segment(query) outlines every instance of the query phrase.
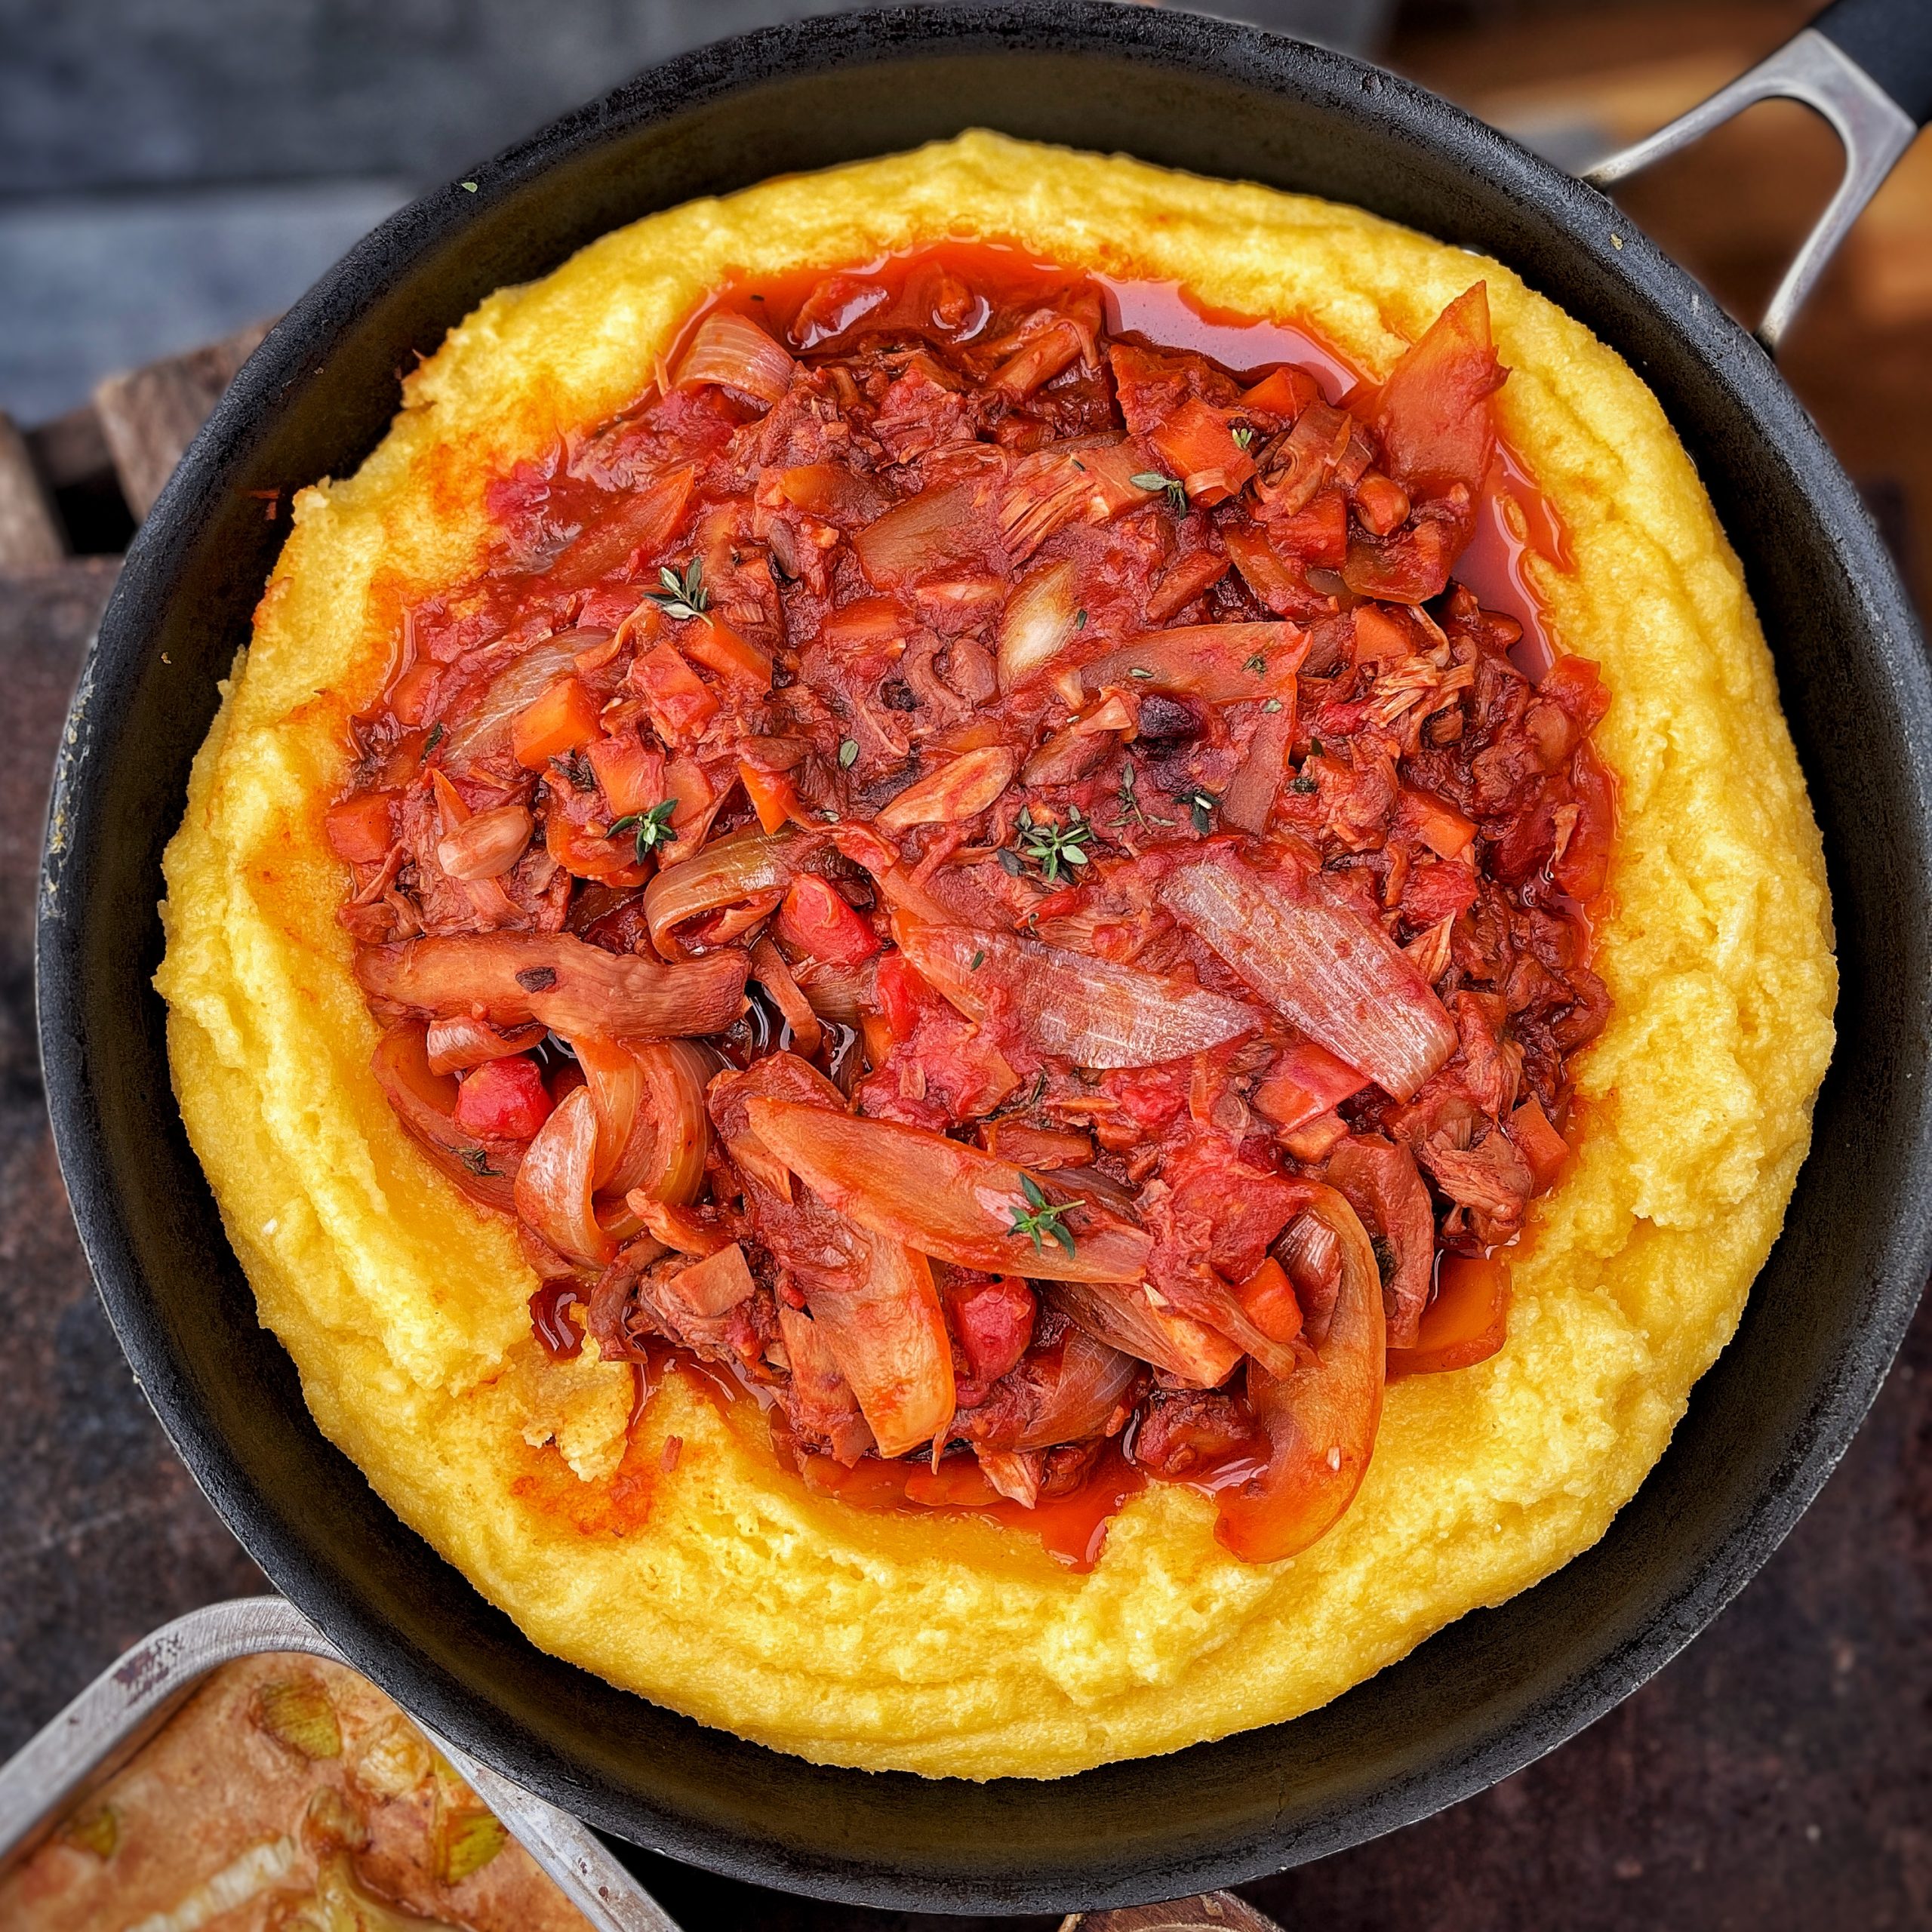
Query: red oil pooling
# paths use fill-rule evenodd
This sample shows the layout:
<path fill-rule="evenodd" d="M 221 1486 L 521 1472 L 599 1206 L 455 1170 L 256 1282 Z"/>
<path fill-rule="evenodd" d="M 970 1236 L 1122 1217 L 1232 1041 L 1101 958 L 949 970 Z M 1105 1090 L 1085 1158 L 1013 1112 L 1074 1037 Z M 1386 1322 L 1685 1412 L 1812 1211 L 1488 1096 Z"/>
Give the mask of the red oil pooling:
<path fill-rule="evenodd" d="M 1336 405 L 1362 386 L 1364 379 L 1340 353 L 1304 325 L 1254 318 L 1202 304 L 1180 282 L 1124 279 L 1096 275 L 1091 278 L 1101 289 L 1109 332 L 1137 334 L 1151 346 L 1192 351 L 1204 355 L 1240 377 L 1254 379 L 1281 363 L 1291 363 L 1309 369 L 1319 377 L 1326 400 Z"/>
<path fill-rule="evenodd" d="M 1531 558 L 1566 574 L 1574 568 L 1574 556 L 1561 518 L 1516 454 L 1500 438 L 1478 503 L 1475 533 L 1456 564 L 1454 576 L 1473 591 L 1483 606 L 1514 617 L 1523 626 L 1523 637 L 1511 651 L 1512 660 L 1531 681 L 1540 681 L 1561 650 L 1550 632 L 1542 601 L 1527 567 Z"/>
<path fill-rule="evenodd" d="M 545 1283 L 528 1300 L 532 1329 L 542 1346 L 553 1361 L 571 1359 L 580 1354 L 583 1339 L 583 1332 L 571 1312 L 583 1306 L 583 1291 L 577 1283 L 568 1280 Z"/>
<path fill-rule="evenodd" d="M 1043 1498 L 1031 1509 L 998 1494 L 969 1457 L 943 1458 L 936 1471 L 928 1462 L 863 1460 L 848 1469 L 829 1457 L 799 1451 L 774 1409 L 771 1417 L 775 1445 L 780 1462 L 795 1469 L 808 1488 L 853 1507 L 880 1513 L 971 1516 L 1033 1534 L 1051 1555 L 1078 1574 L 1091 1570 L 1104 1547 L 1107 1523 L 1128 1499 L 1146 1485 L 1145 1473 L 1127 1461 L 1115 1442 L 1108 1442 L 1081 1482 L 1064 1495 Z"/>

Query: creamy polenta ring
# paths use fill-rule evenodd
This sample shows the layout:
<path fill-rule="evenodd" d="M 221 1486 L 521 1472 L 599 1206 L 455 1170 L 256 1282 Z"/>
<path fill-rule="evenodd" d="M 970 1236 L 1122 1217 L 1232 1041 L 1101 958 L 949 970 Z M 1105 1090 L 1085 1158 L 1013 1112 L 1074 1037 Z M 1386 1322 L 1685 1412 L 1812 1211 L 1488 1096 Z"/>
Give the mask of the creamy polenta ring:
<path fill-rule="evenodd" d="M 1591 1545 L 1658 1457 L 1779 1232 L 1832 1044 L 1835 981 L 1820 846 L 1740 568 L 1658 404 L 1620 360 L 1503 267 L 1348 208 L 982 134 L 652 215 L 481 305 L 408 380 L 394 429 L 355 477 L 305 489 L 169 849 L 164 991 L 177 1092 L 233 1241 L 318 1422 L 390 1504 L 544 1648 L 703 1721 L 821 1761 L 938 1774 L 1054 1776 L 1296 1716 Z"/>

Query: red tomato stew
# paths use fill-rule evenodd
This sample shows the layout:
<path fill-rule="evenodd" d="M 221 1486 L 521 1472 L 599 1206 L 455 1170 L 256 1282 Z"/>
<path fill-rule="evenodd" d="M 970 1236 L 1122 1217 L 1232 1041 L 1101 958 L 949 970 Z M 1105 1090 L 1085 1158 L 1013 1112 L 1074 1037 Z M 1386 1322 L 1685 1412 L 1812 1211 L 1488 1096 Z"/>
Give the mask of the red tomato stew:
<path fill-rule="evenodd" d="M 1201 353 L 1119 332 L 1117 291 L 995 249 L 950 248 L 715 300 L 637 405 L 494 485 L 494 549 L 482 574 L 405 613 L 396 674 L 354 730 L 354 779 L 327 828 L 352 878 L 343 918 L 382 1036 L 374 1069 L 405 1129 L 472 1200 L 512 1216 L 543 1285 L 532 1319 L 547 1348 L 646 1363 L 672 1354 L 763 1402 L 782 1455 L 811 1485 L 863 1506 L 974 1510 L 1033 1524 L 1066 1561 L 1091 1563 L 1109 1512 L 1150 1477 L 1211 1491 L 1222 1543 L 1252 1561 L 1305 1548 L 1346 1509 L 1371 1454 L 1386 1377 L 1464 1367 L 1504 1344 L 1509 1246 L 1570 1151 L 1573 1056 L 1603 1028 L 1608 999 L 1587 961 L 1614 832 L 1614 783 L 1589 741 L 1609 699 L 1591 663 L 1521 651 L 1524 616 L 1484 608 L 1454 571 L 1505 488 L 1519 533 L 1530 521 L 1491 422 L 1499 367 L 1480 283 L 1450 306 L 1375 390 L 1287 361 L 1237 376 Z"/>

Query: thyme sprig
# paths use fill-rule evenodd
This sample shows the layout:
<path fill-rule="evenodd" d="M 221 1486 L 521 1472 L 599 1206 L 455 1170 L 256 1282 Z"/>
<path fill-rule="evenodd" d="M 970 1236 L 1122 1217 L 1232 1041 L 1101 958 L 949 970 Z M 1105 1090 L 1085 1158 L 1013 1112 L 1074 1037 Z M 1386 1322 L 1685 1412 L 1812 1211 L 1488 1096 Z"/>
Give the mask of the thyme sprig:
<path fill-rule="evenodd" d="M 660 847 L 677 840 L 678 835 L 669 822 L 679 801 L 672 797 L 641 812 L 626 814 L 611 824 L 605 835 L 612 840 L 626 832 L 634 835 L 637 863 L 642 865 L 648 856 Z"/>
<path fill-rule="evenodd" d="M 1051 1204 L 1032 1176 L 1022 1173 L 1020 1186 L 1028 1204 L 1026 1210 L 1011 1209 L 1011 1233 L 1030 1236 L 1036 1252 L 1044 1252 L 1043 1237 L 1052 1238 L 1070 1258 L 1075 1254 L 1075 1240 L 1072 1231 L 1063 1225 L 1063 1217 L 1071 1209 L 1085 1205 L 1084 1200 L 1078 1198 L 1060 1204 Z"/>
<path fill-rule="evenodd" d="M 646 593 L 650 598 L 658 603 L 669 617 L 681 620 L 692 620 L 703 616 L 709 607 L 709 592 L 703 582 L 702 558 L 694 555 L 681 575 L 669 565 L 660 567 L 659 577 L 663 590 Z"/>
<path fill-rule="evenodd" d="M 1198 786 L 1179 795 L 1178 802 L 1188 808 L 1194 829 L 1198 834 L 1205 835 L 1212 830 L 1214 813 L 1220 802 L 1216 795 Z"/>
<path fill-rule="evenodd" d="M 1184 481 L 1158 472 L 1149 471 L 1134 474 L 1129 480 L 1134 487 L 1149 491 L 1164 493 L 1176 516 L 1186 516 L 1189 509 L 1189 500 Z"/>
<path fill-rule="evenodd" d="M 1081 868 L 1091 863 L 1084 848 L 1094 837 L 1093 826 L 1083 818 L 1078 805 L 1069 805 L 1067 820 L 1063 824 L 1034 817 L 1029 807 L 1023 807 L 1018 816 L 1016 863 L 1007 864 L 1007 853 L 1002 851 L 1001 863 L 1017 876 L 1020 863 L 1031 863 L 1044 882 L 1051 884 L 1060 880 L 1063 867 Z"/>

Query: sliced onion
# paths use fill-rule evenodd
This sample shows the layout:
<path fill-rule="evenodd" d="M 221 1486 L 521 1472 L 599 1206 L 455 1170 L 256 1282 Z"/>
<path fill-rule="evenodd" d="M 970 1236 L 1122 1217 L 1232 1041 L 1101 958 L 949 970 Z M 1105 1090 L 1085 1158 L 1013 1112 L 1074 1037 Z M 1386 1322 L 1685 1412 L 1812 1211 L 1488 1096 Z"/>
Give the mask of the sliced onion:
<path fill-rule="evenodd" d="M 646 1040 L 716 1032 L 729 1025 L 741 1010 L 748 961 L 741 952 L 721 952 L 672 967 L 594 946 L 571 935 L 499 934 L 441 935 L 358 949 L 355 968 L 364 990 L 377 1007 L 446 1017 L 480 1017 L 500 1029 L 538 1021 L 565 1038 Z"/>
<path fill-rule="evenodd" d="M 943 1432 L 952 1420 L 956 1401 L 950 1340 L 928 1261 L 897 1241 L 874 1232 L 866 1240 L 869 1261 L 853 1287 L 820 1280 L 808 1289 L 807 1299 L 814 1321 L 852 1388 L 883 1457 L 900 1456 Z"/>
<path fill-rule="evenodd" d="M 1435 995 L 1380 925 L 1325 891 L 1318 872 L 1287 887 L 1278 875 L 1263 876 L 1224 851 L 1171 873 L 1160 889 L 1161 902 L 1297 1026 L 1400 1100 L 1407 1100 L 1458 1048 L 1457 1032 Z"/>
<path fill-rule="evenodd" d="M 789 1400 L 794 1419 L 802 1428 L 829 1443 L 835 1460 L 848 1467 L 856 1463 L 873 1445 L 872 1438 L 855 1396 L 817 1323 L 802 1309 L 795 1309 L 781 1300 L 777 1306 L 777 1320 L 791 1371 Z"/>
<path fill-rule="evenodd" d="M 1138 1360 L 1079 1327 L 1073 1327 L 1064 1337 L 1058 1373 L 1050 1392 L 1021 1430 L 1015 1447 L 1023 1451 L 1039 1449 L 1101 1435 L 1143 1373 Z"/>
<path fill-rule="evenodd" d="M 521 804 L 509 803 L 474 814 L 438 842 L 436 850 L 437 863 L 452 878 L 466 881 L 497 878 L 513 869 L 528 844 L 534 823 L 530 811 Z"/>
<path fill-rule="evenodd" d="M 829 961 L 812 961 L 798 969 L 795 980 L 820 1019 L 857 1027 L 868 1013 L 877 1011 L 876 978 L 877 961 L 875 957 L 854 967 Z"/>
<path fill-rule="evenodd" d="M 1413 1347 L 1435 1281 L 1436 1230 L 1431 1198 L 1407 1146 L 1371 1135 L 1349 1137 L 1339 1143 L 1328 1161 L 1324 1177 L 1392 1254 L 1395 1263 L 1384 1285 L 1384 1305 L 1390 1348 Z"/>
<path fill-rule="evenodd" d="M 1285 702 L 1295 689 L 1295 675 L 1308 650 L 1308 634 L 1300 625 L 1284 621 L 1211 623 L 1146 632 L 1082 669 L 1085 690 L 1095 693 L 1107 687 L 1184 692 L 1218 703 L 1278 697 Z"/>
<path fill-rule="evenodd" d="M 1261 716 L 1245 756 L 1222 794 L 1219 813 L 1223 825 L 1258 835 L 1265 834 L 1284 776 L 1296 723 L 1296 706 L 1292 692 L 1281 700 L 1281 709 Z"/>
<path fill-rule="evenodd" d="M 771 998 L 793 1033 L 797 1052 L 808 1057 L 817 1053 L 823 1037 L 817 1014 L 771 937 L 761 937 L 751 949 L 752 973 Z"/>
<path fill-rule="evenodd" d="M 1048 1292 L 1050 1299 L 1075 1324 L 1112 1347 L 1161 1369 L 1190 1387 L 1217 1388 L 1229 1377 L 1242 1358 L 1240 1346 L 1217 1331 L 1177 1312 L 1155 1306 L 1143 1283 L 1057 1283 Z"/>
<path fill-rule="evenodd" d="M 639 1190 L 652 1199 L 685 1205 L 700 1192 L 711 1135 L 706 1088 L 721 1063 L 715 1052 L 693 1041 L 679 1041 L 624 1044 L 586 1038 L 575 1044 L 598 1115 L 599 1134 L 595 1183 L 598 1192 L 617 1195 Z"/>
<path fill-rule="evenodd" d="M 989 548 L 988 521 L 978 503 L 981 484 L 970 481 L 905 499 L 856 535 L 852 546 L 867 578 L 877 586 L 888 587 L 951 569 L 964 562 L 977 561 Z"/>
<path fill-rule="evenodd" d="M 1045 565 L 1023 578 L 1009 598 L 1001 620 L 997 652 L 999 683 L 1002 690 L 1012 690 L 1057 658 L 1079 632 L 1075 566 L 1069 559 Z"/>
<path fill-rule="evenodd" d="M 1003 746 L 989 746 L 955 757 L 913 783 L 876 814 L 875 823 L 892 832 L 924 823 L 958 824 L 990 808 L 1011 781 L 1018 762 L 1013 752 Z"/>
<path fill-rule="evenodd" d="M 645 890 L 644 909 L 653 943 L 664 958 L 675 960 L 685 956 L 672 936 L 675 928 L 688 920 L 774 890 L 782 891 L 794 876 L 795 858 L 802 855 L 798 833 L 789 832 L 773 835 L 749 829 L 720 837 L 681 863 L 660 870 Z"/>
<path fill-rule="evenodd" d="M 715 311 L 702 321 L 675 375 L 675 386 L 681 388 L 709 383 L 721 384 L 772 406 L 784 398 L 796 368 L 791 356 L 750 318 L 722 309 Z"/>
<path fill-rule="evenodd" d="M 532 646 L 498 671 L 476 705 L 462 721 L 451 728 L 439 749 L 441 763 L 459 768 L 508 748 L 511 723 L 554 679 L 574 669 L 576 657 L 592 635 L 601 641 L 606 633 L 574 630 L 555 634 Z"/>
<path fill-rule="evenodd" d="M 1318 1187 L 1306 1210 L 1336 1235 L 1341 1251 L 1341 1284 L 1325 1337 L 1315 1346 L 1315 1360 L 1284 1377 L 1272 1377 L 1254 1363 L 1247 1371 L 1248 1398 L 1269 1439 L 1269 1460 L 1265 1471 L 1218 1495 L 1217 1539 L 1238 1556 L 1251 1562 L 1276 1561 L 1305 1549 L 1327 1532 L 1346 1511 L 1369 1466 L 1379 1422 L 1385 1375 L 1385 1340 L 1381 1282 L 1368 1236 L 1344 1198 L 1331 1189 Z"/>
<path fill-rule="evenodd" d="M 426 1030 L 420 1023 L 406 1020 L 384 1032 L 372 1057 L 372 1070 L 399 1123 L 441 1171 L 469 1196 L 506 1212 L 515 1211 L 514 1183 L 524 1150 L 515 1142 L 481 1138 L 457 1126 L 452 1117 L 458 1084 L 453 1077 L 432 1071 L 426 1050 Z"/>
<path fill-rule="evenodd" d="M 1251 1008 L 1177 978 L 1146 971 L 1011 935 L 900 918 L 896 930 L 908 962 L 965 1017 L 982 1023 L 1003 1009 L 1030 1046 L 1091 1069 L 1110 1069 L 1146 1066 L 1211 1050 L 1257 1029 L 1262 1017 Z"/>
<path fill-rule="evenodd" d="M 549 1245 L 570 1260 L 598 1266 L 608 1266 L 617 1251 L 617 1241 L 598 1223 L 594 1206 L 595 1177 L 598 1135 L 596 1109 L 587 1088 L 574 1088 L 556 1106 L 527 1150 L 514 1185 L 516 1211 Z"/>
<path fill-rule="evenodd" d="M 537 1022 L 506 1034 L 466 1014 L 431 1021 L 427 1029 L 426 1045 L 429 1070 L 438 1075 L 465 1070 L 493 1061 L 529 1051 L 544 1038 L 548 1029 Z"/>
<path fill-rule="evenodd" d="M 1014 1217 L 1029 1206 L 1017 1167 L 924 1129 L 856 1117 L 807 1104 L 755 1097 L 746 1103 L 748 1121 L 760 1141 L 835 1212 L 929 1255 L 988 1272 L 1060 1280 L 1132 1281 L 1143 1275 L 1152 1242 L 1148 1236 L 1088 1207 L 1073 1208 L 1064 1222 L 1075 1239 L 1072 1255 L 1049 1237 L 1036 1248 L 1028 1235 L 1011 1232 Z M 1070 1198 L 1049 1177 L 1038 1185 L 1049 1200 Z"/>

